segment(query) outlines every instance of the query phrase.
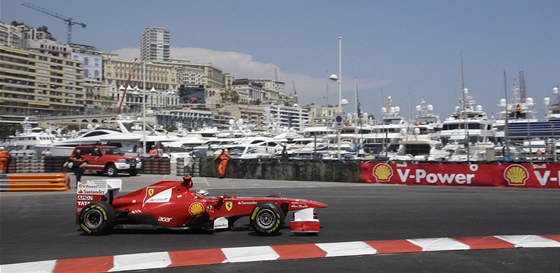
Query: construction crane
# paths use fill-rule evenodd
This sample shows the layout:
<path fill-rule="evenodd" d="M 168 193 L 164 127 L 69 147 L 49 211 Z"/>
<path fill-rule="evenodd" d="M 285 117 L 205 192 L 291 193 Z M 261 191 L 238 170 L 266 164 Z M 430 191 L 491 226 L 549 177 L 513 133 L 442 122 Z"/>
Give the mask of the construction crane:
<path fill-rule="evenodd" d="M 20 4 L 27 7 L 52 16 L 58 18 L 62 20 L 66 23 L 67 27 L 67 44 L 71 44 L 71 38 L 72 26 L 75 25 L 79 25 L 83 27 L 84 29 L 87 25 L 85 23 L 74 21 L 74 19 L 59 14 L 48 10 L 38 6 L 25 2 L 24 2 Z"/>

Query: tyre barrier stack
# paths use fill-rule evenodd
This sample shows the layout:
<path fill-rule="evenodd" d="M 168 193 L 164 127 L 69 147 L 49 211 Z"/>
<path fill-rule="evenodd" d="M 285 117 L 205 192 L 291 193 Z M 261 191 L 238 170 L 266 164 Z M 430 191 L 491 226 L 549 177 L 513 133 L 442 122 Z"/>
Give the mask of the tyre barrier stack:
<path fill-rule="evenodd" d="M 201 176 L 200 173 L 200 159 L 198 158 L 177 158 L 176 169 L 176 175 L 179 176 L 183 176 L 187 175 L 194 176 Z"/>
<path fill-rule="evenodd" d="M 56 173 L 63 172 L 64 164 L 69 161 L 69 158 L 65 156 L 49 156 L 45 157 L 45 172 L 50 173 Z"/>
<path fill-rule="evenodd" d="M 8 166 L 8 173 L 58 173 L 63 172 L 63 165 L 70 159 L 65 156 L 56 156 L 58 157 L 50 156 L 14 156 L 10 158 Z"/>
<path fill-rule="evenodd" d="M 0 191 L 65 191 L 69 190 L 70 180 L 66 173 L 53 173 L 31 174 L 7 173 L 9 174 L 0 175 Z"/>
<path fill-rule="evenodd" d="M 45 173 L 45 157 L 41 156 L 18 156 L 16 157 L 11 157 L 11 161 L 15 161 L 15 170 L 12 171 L 15 173 Z"/>
<path fill-rule="evenodd" d="M 142 158 L 143 173 L 146 174 L 160 174 L 167 175 L 171 173 L 170 160 L 170 158 L 150 158 L 144 157 L 146 158 Z"/>

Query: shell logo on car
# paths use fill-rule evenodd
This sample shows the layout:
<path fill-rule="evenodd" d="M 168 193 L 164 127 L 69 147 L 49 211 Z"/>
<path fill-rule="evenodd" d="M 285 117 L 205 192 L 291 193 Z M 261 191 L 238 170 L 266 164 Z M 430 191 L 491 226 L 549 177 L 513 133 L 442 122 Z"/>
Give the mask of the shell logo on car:
<path fill-rule="evenodd" d="M 389 182 L 391 178 L 393 175 L 393 171 L 391 167 L 387 164 L 384 163 L 380 163 L 375 166 L 372 171 L 373 176 L 380 182 Z"/>
<path fill-rule="evenodd" d="M 189 207 L 189 213 L 193 216 L 198 216 L 202 214 L 205 210 L 203 205 L 202 204 L 197 202 L 198 203 L 192 203 Z"/>
<path fill-rule="evenodd" d="M 529 174 L 526 168 L 520 165 L 515 164 L 507 167 L 504 171 L 504 178 L 508 183 L 508 185 L 515 186 L 524 186 L 529 178 Z"/>

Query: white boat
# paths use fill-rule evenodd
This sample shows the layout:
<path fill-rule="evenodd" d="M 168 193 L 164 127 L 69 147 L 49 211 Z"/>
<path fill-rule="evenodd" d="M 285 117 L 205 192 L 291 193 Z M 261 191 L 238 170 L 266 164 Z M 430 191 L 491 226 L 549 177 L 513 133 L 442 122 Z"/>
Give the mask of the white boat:
<path fill-rule="evenodd" d="M 227 146 L 224 148 L 227 148 L 231 158 L 244 159 L 269 158 L 276 158 L 276 149 L 272 147 L 263 146 L 256 144 L 240 144 Z"/>
<path fill-rule="evenodd" d="M 300 137 L 293 138 L 289 148 L 292 150 L 296 151 L 306 146 L 310 143 L 326 143 L 326 137 L 327 135 L 336 133 L 336 130 L 334 128 L 325 126 L 311 126 L 305 128 L 299 132 Z"/>
<path fill-rule="evenodd" d="M 481 105 L 475 105 L 475 101 L 469 94 L 466 88 L 463 91 L 463 96 L 455 110 L 448 118 L 443 121 L 443 126 L 440 135 L 445 150 L 450 152 L 450 161 L 469 161 L 494 160 L 495 140 L 495 132 L 492 121 L 489 120 Z"/>
<path fill-rule="evenodd" d="M 520 90 L 515 82 L 512 90 L 513 96 L 511 102 L 506 101 L 506 99 L 502 98 L 499 103 L 500 111 L 498 117 L 494 122 L 495 133 L 496 141 L 502 145 L 506 145 L 505 132 L 506 122 L 509 124 L 538 122 L 536 115 L 534 100 L 530 97 L 527 98 L 520 96 Z M 508 142 L 512 143 L 511 138 Z"/>
<path fill-rule="evenodd" d="M 443 125 L 439 118 L 439 116 L 435 114 L 433 106 L 426 103 L 426 102 L 422 97 L 420 104 L 416 106 L 417 113 L 414 121 L 410 126 L 409 131 L 404 138 L 400 141 L 400 145 L 398 151 L 388 155 L 390 160 L 407 161 L 444 161 L 448 159 L 449 153 L 443 149 L 443 144 L 440 140 L 439 135 Z"/>
<path fill-rule="evenodd" d="M 437 140 L 427 139 L 421 139 L 419 140 L 406 140 L 402 141 L 397 152 L 389 155 L 389 160 L 404 161 L 444 161 L 448 160 L 449 152 L 443 149 L 443 146 L 441 142 Z"/>
<path fill-rule="evenodd" d="M 112 145 L 119 147 L 125 152 L 134 153 L 134 147 L 138 147 L 141 143 L 143 136 L 139 134 L 134 134 L 127 131 L 122 131 L 116 128 L 111 128 L 97 127 L 73 138 L 54 142 L 52 151 L 53 155 L 60 156 L 69 156 L 73 148 L 77 146 L 88 145 L 97 145 L 101 144 Z"/>
<path fill-rule="evenodd" d="M 147 150 L 152 146 L 167 142 L 178 141 L 179 137 L 156 131 L 152 127 L 147 126 L 145 131 L 139 131 L 139 127 L 133 127 L 141 121 L 130 119 L 117 118 L 117 119 L 107 123 L 114 123 L 109 127 L 95 127 L 73 138 L 53 142 L 54 149 L 53 154 L 60 155 L 69 155 L 73 147 L 84 145 L 96 145 L 100 144 L 113 145 L 118 147 L 123 151 L 129 153 L 136 153 L 136 147 L 142 147 L 145 141 Z M 131 132 L 132 128 L 135 128 L 135 132 Z"/>
<path fill-rule="evenodd" d="M 440 133 L 443 127 L 443 124 L 439 116 L 435 112 L 433 105 L 427 103 L 424 98 L 422 98 L 419 105 L 416 106 L 416 110 L 417 112 L 414 120 L 410 127 L 412 131 L 409 130 L 407 135 L 406 140 L 412 139 L 417 140 L 423 139 L 440 140 Z"/>
<path fill-rule="evenodd" d="M 372 133 L 364 134 L 360 136 L 363 141 L 362 145 L 365 152 L 370 154 L 393 153 L 397 151 L 400 143 L 406 136 L 409 126 L 409 122 L 400 115 L 400 106 L 392 106 L 392 98 L 389 96 L 385 102 L 385 106 L 381 108 L 382 118 L 378 124 L 372 126 Z"/>
<path fill-rule="evenodd" d="M 0 145 L 10 152 L 11 156 L 38 155 L 43 154 L 46 150 L 50 150 L 53 146 L 53 143 L 57 140 L 57 136 L 50 131 L 52 130 L 46 130 L 36 127 L 35 129 L 27 116 L 22 123 L 22 132 L 17 132 L 14 136 L 10 137 L 10 140 Z"/>

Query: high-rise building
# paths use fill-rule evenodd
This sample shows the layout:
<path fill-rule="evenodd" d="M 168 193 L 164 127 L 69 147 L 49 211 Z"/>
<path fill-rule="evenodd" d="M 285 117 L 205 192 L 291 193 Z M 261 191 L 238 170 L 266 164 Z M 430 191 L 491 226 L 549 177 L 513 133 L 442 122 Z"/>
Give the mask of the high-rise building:
<path fill-rule="evenodd" d="M 141 60 L 160 61 L 169 61 L 170 57 L 170 35 L 168 30 L 164 28 L 156 27 L 148 27 L 142 35 L 141 42 Z"/>

